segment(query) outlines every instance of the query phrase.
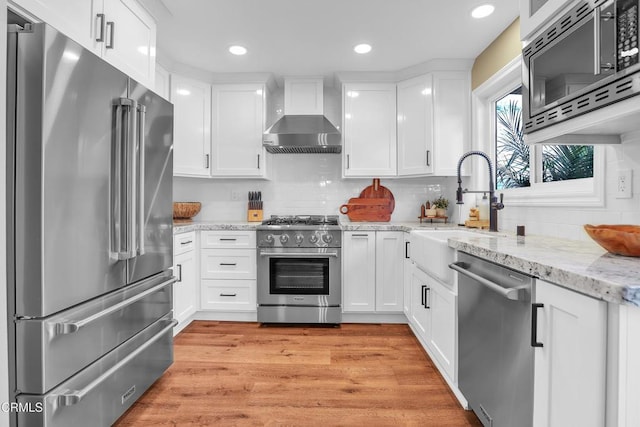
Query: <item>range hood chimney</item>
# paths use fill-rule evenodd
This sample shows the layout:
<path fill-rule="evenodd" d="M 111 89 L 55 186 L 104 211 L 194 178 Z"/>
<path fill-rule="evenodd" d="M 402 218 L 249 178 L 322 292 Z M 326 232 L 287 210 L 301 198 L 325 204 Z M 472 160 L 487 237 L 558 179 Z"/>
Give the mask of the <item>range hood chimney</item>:
<path fill-rule="evenodd" d="M 284 90 L 285 108 L 285 115 L 273 124 L 264 134 L 263 145 L 268 152 L 273 153 L 341 153 L 341 135 L 334 125 L 323 115 L 323 78 L 292 78 L 285 80 Z"/>

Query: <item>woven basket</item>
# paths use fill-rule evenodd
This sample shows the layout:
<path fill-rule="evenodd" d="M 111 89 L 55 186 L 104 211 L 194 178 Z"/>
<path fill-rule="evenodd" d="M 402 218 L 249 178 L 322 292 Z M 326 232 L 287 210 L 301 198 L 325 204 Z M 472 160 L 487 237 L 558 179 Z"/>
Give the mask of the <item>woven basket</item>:
<path fill-rule="evenodd" d="M 200 212 L 201 206 L 201 202 L 173 202 L 173 219 L 191 219 Z"/>

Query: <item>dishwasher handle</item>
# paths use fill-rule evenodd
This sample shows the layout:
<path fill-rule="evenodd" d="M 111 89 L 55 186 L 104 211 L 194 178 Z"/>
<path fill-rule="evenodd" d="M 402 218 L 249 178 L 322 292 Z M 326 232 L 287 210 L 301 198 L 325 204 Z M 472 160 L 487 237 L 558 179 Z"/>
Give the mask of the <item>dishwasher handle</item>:
<path fill-rule="evenodd" d="M 526 298 L 525 291 L 529 289 L 529 285 L 525 285 L 512 288 L 505 288 L 496 283 L 485 278 L 468 270 L 469 264 L 464 262 L 455 262 L 449 265 L 449 267 L 463 275 L 476 281 L 507 299 L 517 301 L 521 301 Z"/>

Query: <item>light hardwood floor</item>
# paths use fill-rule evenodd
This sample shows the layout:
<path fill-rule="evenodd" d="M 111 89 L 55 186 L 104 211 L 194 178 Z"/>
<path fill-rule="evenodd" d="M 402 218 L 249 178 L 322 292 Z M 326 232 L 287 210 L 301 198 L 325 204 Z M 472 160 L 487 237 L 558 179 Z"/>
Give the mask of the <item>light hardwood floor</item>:
<path fill-rule="evenodd" d="M 254 323 L 195 321 L 175 337 L 175 362 L 169 369 L 115 425 L 119 427 L 138 426 L 151 427 L 156 426 L 293 425 L 300 426 L 329 425 L 359 426 L 481 426 L 474 413 L 463 410 L 407 325 L 380 324 L 344 324 L 336 328 L 280 326 L 264 326 Z"/>

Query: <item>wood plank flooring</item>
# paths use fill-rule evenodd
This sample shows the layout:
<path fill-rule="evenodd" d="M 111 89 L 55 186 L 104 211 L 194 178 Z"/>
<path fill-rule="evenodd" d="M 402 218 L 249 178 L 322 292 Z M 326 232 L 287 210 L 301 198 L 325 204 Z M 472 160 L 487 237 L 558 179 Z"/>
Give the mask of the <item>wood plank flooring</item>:
<path fill-rule="evenodd" d="M 406 324 L 344 324 L 336 328 L 284 326 L 263 326 L 255 323 L 196 321 L 175 337 L 175 363 L 116 423 L 117 427 L 144 426 L 269 426 L 284 425 L 307 426 L 321 425 L 364 426 L 481 426 L 473 412 L 464 411 Z"/>

